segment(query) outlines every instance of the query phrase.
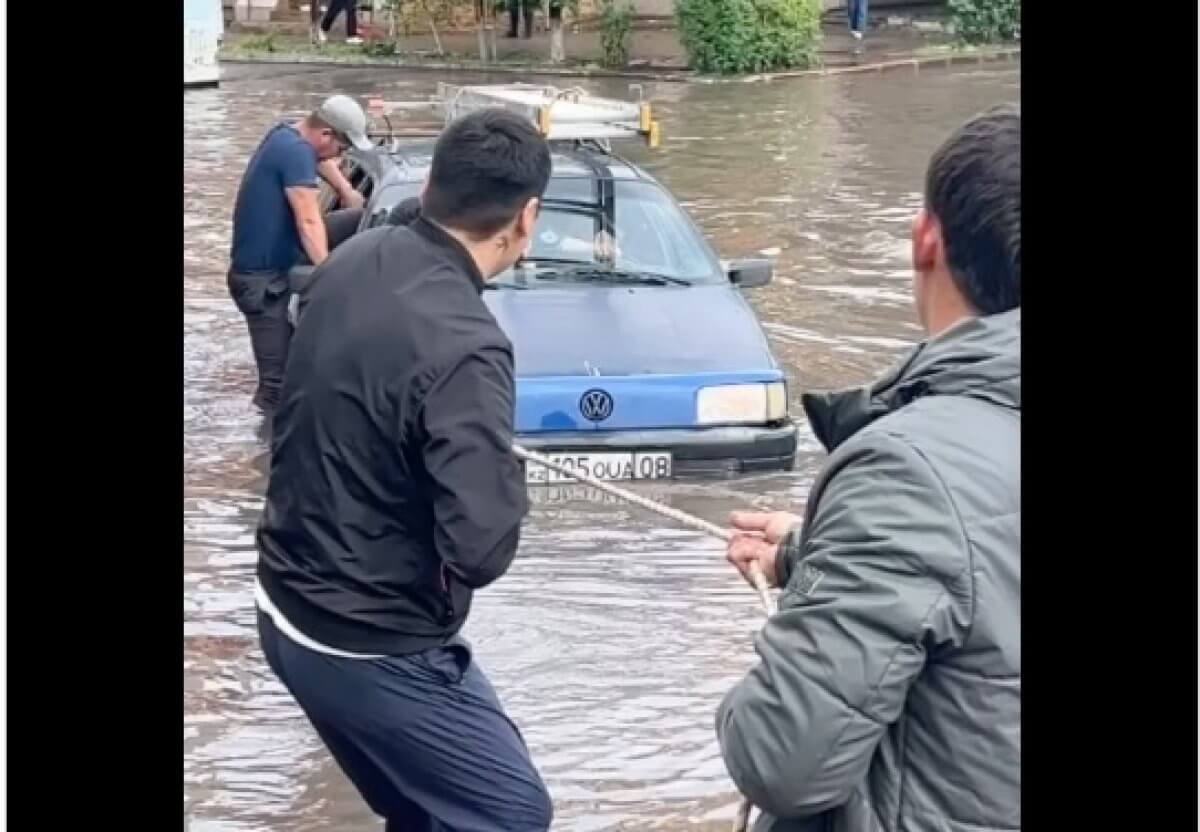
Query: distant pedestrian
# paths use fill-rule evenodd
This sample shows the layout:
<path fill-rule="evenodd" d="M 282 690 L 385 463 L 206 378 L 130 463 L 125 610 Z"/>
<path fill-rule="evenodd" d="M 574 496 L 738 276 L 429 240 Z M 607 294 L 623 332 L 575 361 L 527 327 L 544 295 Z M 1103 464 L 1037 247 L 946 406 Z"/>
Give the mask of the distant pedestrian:
<path fill-rule="evenodd" d="M 325 43 L 331 28 L 339 13 L 345 12 L 347 38 L 345 42 L 349 44 L 360 44 L 364 41 L 357 33 L 357 0 L 330 0 L 327 10 L 316 31 L 317 38 L 319 43 Z"/>
<path fill-rule="evenodd" d="M 867 27 L 868 0 L 847 0 L 847 7 L 849 27 L 853 38 L 857 41 L 861 41 L 863 37 Z"/>
<path fill-rule="evenodd" d="M 527 39 L 532 37 L 534 10 L 533 0 L 508 0 L 507 5 L 510 21 L 509 29 L 507 33 L 508 38 L 518 38 L 518 26 L 519 18 L 523 17 L 524 27 L 523 36 Z"/>
<path fill-rule="evenodd" d="M 310 23 L 310 41 L 314 44 L 320 43 L 320 25 L 323 9 L 318 0 L 312 0 L 309 5 Z"/>

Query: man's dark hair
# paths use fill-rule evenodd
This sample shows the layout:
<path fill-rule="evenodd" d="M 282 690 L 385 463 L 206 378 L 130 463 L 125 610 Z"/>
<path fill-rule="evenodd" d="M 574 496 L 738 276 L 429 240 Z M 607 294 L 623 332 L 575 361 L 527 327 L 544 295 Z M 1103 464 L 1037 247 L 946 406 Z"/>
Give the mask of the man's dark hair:
<path fill-rule="evenodd" d="M 933 155 L 926 175 L 925 198 L 927 210 L 937 219 L 941 227 L 949 270 L 959 290 L 978 312 L 986 316 L 1021 306 L 1021 133 L 1019 109 L 1006 106 L 992 109 L 972 118 L 952 134 Z"/>
<path fill-rule="evenodd" d="M 423 215 L 433 221 L 478 237 L 490 236 L 512 220 L 529 199 L 542 197 L 550 177 L 551 163 L 548 146 L 529 119 L 502 109 L 484 109 L 459 118 L 445 128 L 435 146 L 430 175 L 421 203 Z"/>

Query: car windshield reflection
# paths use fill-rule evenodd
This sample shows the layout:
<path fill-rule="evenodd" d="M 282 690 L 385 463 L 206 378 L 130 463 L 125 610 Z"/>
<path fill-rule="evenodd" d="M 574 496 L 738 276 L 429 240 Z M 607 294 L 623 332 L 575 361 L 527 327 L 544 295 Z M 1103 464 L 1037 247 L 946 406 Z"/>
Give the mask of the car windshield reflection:
<path fill-rule="evenodd" d="M 629 282 L 651 285 L 685 285 L 720 282 L 721 272 L 719 263 L 688 218 L 663 190 L 652 183 L 637 181 L 613 182 L 612 217 L 607 216 L 599 200 L 592 200 L 578 190 L 593 185 L 587 179 L 552 179 L 522 265 L 496 277 L 497 282 L 522 284 L 533 288 L 542 283 Z"/>

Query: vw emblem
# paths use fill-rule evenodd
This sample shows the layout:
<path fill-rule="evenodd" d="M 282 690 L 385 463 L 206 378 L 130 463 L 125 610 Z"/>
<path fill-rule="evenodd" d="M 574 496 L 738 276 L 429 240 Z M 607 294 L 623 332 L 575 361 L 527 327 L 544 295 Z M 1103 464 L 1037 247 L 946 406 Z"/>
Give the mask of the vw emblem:
<path fill-rule="evenodd" d="M 581 414 L 588 420 L 597 423 L 605 420 L 611 416 L 613 409 L 613 400 L 610 394 L 600 389 L 592 389 L 585 392 L 581 397 L 579 406 Z"/>

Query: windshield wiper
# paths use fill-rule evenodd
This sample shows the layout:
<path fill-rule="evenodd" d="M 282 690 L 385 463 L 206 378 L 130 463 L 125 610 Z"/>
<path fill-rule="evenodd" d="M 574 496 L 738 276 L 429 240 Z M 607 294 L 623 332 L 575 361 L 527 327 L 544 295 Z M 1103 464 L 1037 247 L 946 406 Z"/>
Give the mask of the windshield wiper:
<path fill-rule="evenodd" d="M 515 267 L 518 268 L 524 266 L 554 265 L 555 266 L 563 265 L 585 267 L 592 267 L 593 263 L 576 258 L 538 257 L 524 257 L 518 261 Z"/>
<path fill-rule="evenodd" d="M 512 283 L 492 281 L 486 281 L 484 284 L 484 290 L 528 290 L 529 286 Z"/>
<path fill-rule="evenodd" d="M 662 286 L 669 285 L 688 286 L 692 285 L 690 281 L 677 277 L 648 272 L 607 268 L 603 266 L 584 264 L 562 269 L 553 269 L 547 272 L 538 272 L 536 277 L 540 280 L 573 279 L 584 281 Z"/>

